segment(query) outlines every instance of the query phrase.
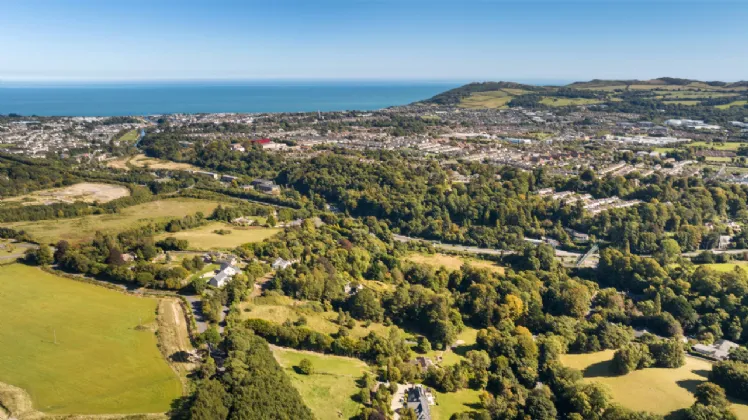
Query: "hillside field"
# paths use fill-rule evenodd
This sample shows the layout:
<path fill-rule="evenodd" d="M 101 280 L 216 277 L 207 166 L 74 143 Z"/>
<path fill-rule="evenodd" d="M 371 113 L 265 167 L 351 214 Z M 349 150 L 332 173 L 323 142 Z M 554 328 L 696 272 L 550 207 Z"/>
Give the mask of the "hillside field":
<path fill-rule="evenodd" d="M 614 401 L 630 409 L 647 411 L 658 414 L 664 415 L 679 409 L 691 406 L 694 402 L 693 393 L 697 385 L 706 380 L 711 368 L 710 362 L 692 357 L 686 357 L 686 364 L 678 369 L 656 368 L 649 368 L 632 372 L 626 375 L 616 376 L 611 374 L 609 366 L 614 354 L 613 349 L 589 354 L 571 354 L 563 355 L 561 360 L 564 365 L 581 370 L 584 375 L 585 381 L 602 383 L 607 386 L 610 391 Z M 740 419 L 748 419 L 748 404 L 733 402 L 732 409 Z"/>
<path fill-rule="evenodd" d="M 439 253 L 432 254 L 416 253 L 412 253 L 406 257 L 406 260 L 421 264 L 431 265 L 435 268 L 444 267 L 447 269 L 452 271 L 460 269 L 465 264 L 469 264 L 474 267 L 479 268 L 485 268 L 500 274 L 504 274 L 504 268 L 493 262 L 473 258 L 461 257 Z"/>
<path fill-rule="evenodd" d="M 184 239 L 188 240 L 190 249 L 199 250 L 222 249 L 233 249 L 240 245 L 253 242 L 260 242 L 278 233 L 282 229 L 278 228 L 252 227 L 238 227 L 220 222 L 206 224 L 197 228 L 174 233 L 168 233 L 162 234 L 157 237 L 158 240 L 168 237 L 174 237 L 178 239 Z M 213 232 L 220 229 L 232 231 L 230 234 L 218 234 Z"/>
<path fill-rule="evenodd" d="M 190 170 L 197 170 L 201 169 L 187 163 L 175 162 L 153 158 L 147 156 L 143 154 L 139 154 L 134 156 L 119 159 L 111 160 L 106 164 L 111 168 L 128 170 L 131 166 L 134 167 L 142 168 L 146 167 L 150 169 L 181 170 L 189 171 Z"/>
<path fill-rule="evenodd" d="M 99 183 L 78 183 L 67 187 L 41 190 L 24 195 L 5 198 L 0 200 L 3 204 L 40 205 L 56 203 L 72 203 L 76 201 L 81 201 L 89 203 L 97 202 L 104 203 L 112 200 L 130 195 L 130 190 L 126 187 L 118 185 Z"/>
<path fill-rule="evenodd" d="M 365 363 L 357 359 L 292 350 L 273 346 L 273 354 L 291 380 L 292 384 L 299 392 L 307 405 L 319 420 L 336 420 L 341 418 L 348 419 L 356 415 L 360 408 L 360 404 L 353 399 L 359 392 L 356 381 L 362 377 L 364 373 L 370 371 Z M 314 368 L 314 373 L 310 375 L 298 374 L 294 368 L 305 358 L 310 360 Z"/>
<path fill-rule="evenodd" d="M 153 329 L 158 300 L 130 296 L 103 288 L 56 276 L 33 267 L 14 264 L 0 267 L 0 306 L 3 310 L 3 323 L 0 329 L 0 381 L 22 388 L 28 392 L 36 410 L 57 414 L 147 413 L 168 411 L 172 400 L 183 395 L 180 382 L 157 348 L 157 339 Z"/>
<path fill-rule="evenodd" d="M 182 198 L 155 201 L 125 208 L 118 213 L 86 216 L 76 218 L 6 223 L 1 226 L 27 231 L 39 242 L 53 244 L 63 239 L 73 243 L 77 243 L 92 239 L 96 231 L 114 233 L 139 226 L 151 221 L 168 220 L 194 214 L 199 211 L 208 216 L 219 204 L 215 201 Z"/>

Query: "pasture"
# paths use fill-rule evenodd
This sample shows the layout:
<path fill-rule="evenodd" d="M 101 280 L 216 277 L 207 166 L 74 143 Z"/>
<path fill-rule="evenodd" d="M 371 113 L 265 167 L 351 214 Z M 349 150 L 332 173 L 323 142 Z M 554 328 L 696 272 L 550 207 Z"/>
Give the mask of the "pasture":
<path fill-rule="evenodd" d="M 253 242 L 260 242 L 278 233 L 282 229 L 278 228 L 252 227 L 238 227 L 220 222 L 212 223 L 193 229 L 172 233 L 165 233 L 158 236 L 157 241 L 166 237 L 174 237 L 178 239 L 184 239 L 189 241 L 190 249 L 197 250 L 228 249 L 233 249 L 240 245 Z M 218 234 L 213 231 L 220 230 L 230 231 L 230 234 Z"/>
<path fill-rule="evenodd" d="M 748 262 L 744 261 L 732 261 L 730 262 L 722 263 L 704 264 L 704 266 L 716 271 L 721 272 L 732 272 L 736 267 L 740 267 L 744 270 L 748 270 Z"/>
<path fill-rule="evenodd" d="M 614 401 L 630 409 L 647 411 L 658 414 L 664 415 L 679 409 L 691 406 L 694 402 L 694 392 L 697 385 L 707 380 L 707 376 L 711 370 L 711 362 L 691 357 L 686 357 L 686 365 L 676 369 L 658 368 L 649 368 L 632 372 L 621 376 L 617 376 L 610 373 L 610 363 L 614 353 L 613 349 L 599 352 L 588 354 L 573 354 L 562 355 L 561 361 L 564 365 L 581 370 L 585 381 L 601 383 L 607 386 Z M 748 404 L 733 402 L 732 408 L 739 418 L 748 419 Z"/>
<path fill-rule="evenodd" d="M 601 103 L 601 101 L 597 99 L 583 98 L 568 98 L 546 97 L 541 98 L 541 104 L 553 107 L 570 106 L 578 106 L 594 104 Z"/>
<path fill-rule="evenodd" d="M 57 203 L 72 203 L 77 201 L 81 201 L 89 203 L 97 202 L 104 203 L 112 200 L 130 195 L 130 190 L 124 186 L 118 185 L 99 183 L 78 183 L 67 187 L 35 191 L 26 195 L 10 197 L 0 200 L 3 203 L 17 203 L 23 205 L 41 205 Z"/>
<path fill-rule="evenodd" d="M 734 106 L 744 106 L 748 105 L 748 100 L 737 100 L 739 101 L 734 101 L 730 103 L 716 106 L 715 107 L 719 109 L 726 109 L 730 108 Z"/>
<path fill-rule="evenodd" d="M 502 90 L 495 91 L 475 93 L 465 98 L 460 102 L 459 106 L 465 108 L 485 108 L 489 109 L 498 108 L 504 108 L 506 105 L 514 96 Z"/>
<path fill-rule="evenodd" d="M 489 261 L 472 258 L 450 255 L 439 253 L 432 254 L 412 253 L 406 257 L 406 260 L 421 264 L 431 265 L 435 268 L 444 267 L 450 271 L 459 270 L 465 264 L 469 264 L 474 267 L 488 269 L 499 274 L 504 274 L 504 268 L 493 262 Z"/>
<path fill-rule="evenodd" d="M 122 143 L 135 143 L 137 140 L 139 136 L 139 129 L 134 129 L 127 132 L 118 139 L 117 140 Z"/>
<path fill-rule="evenodd" d="M 157 300 L 130 296 L 118 292 L 56 276 L 36 268 L 18 264 L 0 266 L 0 306 L 3 310 L 3 326 L 0 330 L 0 381 L 24 389 L 31 397 L 35 409 L 46 413 L 61 414 L 99 414 L 164 412 L 169 410 L 171 401 L 183 395 L 180 382 L 157 348 L 157 338 L 154 334 Z"/>
<path fill-rule="evenodd" d="M 336 322 L 338 316 L 337 312 L 320 310 L 308 302 L 299 301 L 286 296 L 264 296 L 252 298 L 249 302 L 243 302 L 240 306 L 243 319 L 263 319 L 274 323 L 281 324 L 288 320 L 295 324 L 303 316 L 306 320 L 305 327 L 322 333 L 334 334 L 341 328 Z M 352 337 L 361 338 L 373 331 L 380 335 L 386 336 L 389 328 L 380 323 L 371 323 L 368 327 L 357 321 L 355 326 L 349 332 Z"/>
<path fill-rule="evenodd" d="M 294 387 L 298 390 L 307 406 L 311 409 L 317 419 L 322 420 L 336 420 L 342 418 L 346 419 L 351 418 L 357 414 L 361 405 L 352 398 L 358 394 L 359 390 L 356 383 L 369 369 L 365 363 L 357 359 L 292 350 L 273 346 L 272 350 L 276 359 L 288 375 Z M 314 373 L 310 375 L 299 374 L 294 368 L 305 358 L 310 360 L 314 369 Z"/>
<path fill-rule="evenodd" d="M 110 233 L 114 233 L 144 225 L 152 221 L 161 221 L 179 218 L 199 212 L 209 215 L 220 203 L 216 201 L 182 198 L 155 201 L 125 208 L 118 213 L 86 216 L 76 218 L 17 222 L 1 224 L 3 226 L 26 231 L 34 237 L 39 242 L 52 244 L 64 239 L 72 243 L 78 243 L 92 239 L 96 231 L 104 231 Z"/>

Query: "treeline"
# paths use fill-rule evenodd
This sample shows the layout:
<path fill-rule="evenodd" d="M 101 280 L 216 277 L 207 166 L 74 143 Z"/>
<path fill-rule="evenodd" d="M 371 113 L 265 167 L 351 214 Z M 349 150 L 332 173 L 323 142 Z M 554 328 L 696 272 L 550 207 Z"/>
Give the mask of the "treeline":
<path fill-rule="evenodd" d="M 227 369 L 223 372 L 218 372 L 212 359 L 204 363 L 199 373 L 200 378 L 195 392 L 184 411 L 187 418 L 194 420 L 239 420 L 243 419 L 270 420 L 280 419 L 289 420 L 315 420 L 313 415 L 273 356 L 266 342 L 244 327 L 238 325 L 231 328 L 222 344 L 229 357 L 223 362 Z"/>

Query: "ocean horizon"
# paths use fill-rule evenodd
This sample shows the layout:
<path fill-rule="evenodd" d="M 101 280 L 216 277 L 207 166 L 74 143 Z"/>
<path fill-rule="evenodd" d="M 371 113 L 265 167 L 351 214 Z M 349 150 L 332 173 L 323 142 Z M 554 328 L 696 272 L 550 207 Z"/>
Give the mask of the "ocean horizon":
<path fill-rule="evenodd" d="M 439 93 L 469 83 L 464 81 L 333 81 L 311 80 L 233 80 L 195 81 L 176 80 L 172 81 L 0 81 L 0 114 L 17 114 L 25 116 L 115 116 L 190 113 L 265 113 L 335 111 L 369 111 L 407 104 L 427 99 Z M 524 81 L 529 84 L 563 84 L 567 81 Z"/>

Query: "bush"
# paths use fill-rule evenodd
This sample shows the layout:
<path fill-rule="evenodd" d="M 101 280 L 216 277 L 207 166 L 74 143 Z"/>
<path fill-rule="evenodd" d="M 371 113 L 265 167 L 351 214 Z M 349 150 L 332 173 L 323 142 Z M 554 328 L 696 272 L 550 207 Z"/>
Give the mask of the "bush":
<path fill-rule="evenodd" d="M 310 360 L 306 358 L 305 358 L 300 361 L 298 366 L 297 366 L 299 373 L 306 375 L 310 375 L 314 373 L 314 368 Z"/>

